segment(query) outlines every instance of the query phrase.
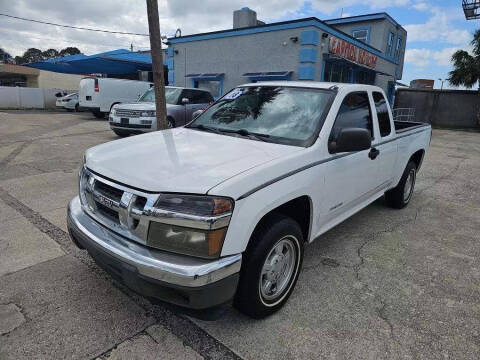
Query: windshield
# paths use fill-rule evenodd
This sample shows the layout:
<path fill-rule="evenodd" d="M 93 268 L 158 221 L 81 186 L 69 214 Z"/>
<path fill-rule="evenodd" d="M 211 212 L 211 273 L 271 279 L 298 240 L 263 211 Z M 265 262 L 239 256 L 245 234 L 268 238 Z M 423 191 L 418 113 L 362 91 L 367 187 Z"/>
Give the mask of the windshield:
<path fill-rule="evenodd" d="M 211 106 L 188 126 L 206 131 L 222 132 L 228 135 L 238 136 L 239 135 L 259 140 L 299 146 L 308 146 L 312 144 L 320 129 L 334 95 L 330 90 L 287 87 L 260 86 L 256 87 L 242 87 L 234 89 Z"/>
<path fill-rule="evenodd" d="M 169 104 L 178 104 L 178 102 L 182 89 L 178 88 L 170 88 L 166 87 L 165 90 L 166 103 Z M 152 88 L 148 90 L 139 98 L 138 102 L 155 102 L 155 97 L 154 88 Z"/>

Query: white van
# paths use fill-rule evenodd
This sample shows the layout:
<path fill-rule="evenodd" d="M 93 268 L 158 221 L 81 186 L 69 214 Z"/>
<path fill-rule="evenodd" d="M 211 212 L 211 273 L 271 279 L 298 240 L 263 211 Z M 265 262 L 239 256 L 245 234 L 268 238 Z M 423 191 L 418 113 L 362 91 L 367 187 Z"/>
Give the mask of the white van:
<path fill-rule="evenodd" d="M 98 118 L 103 118 L 105 114 L 109 113 L 113 105 L 124 102 L 134 102 L 151 87 L 153 86 L 153 83 L 143 81 L 127 80 L 123 79 L 103 78 L 89 77 L 81 79 L 79 86 L 79 101 L 80 107 L 90 111 Z"/>

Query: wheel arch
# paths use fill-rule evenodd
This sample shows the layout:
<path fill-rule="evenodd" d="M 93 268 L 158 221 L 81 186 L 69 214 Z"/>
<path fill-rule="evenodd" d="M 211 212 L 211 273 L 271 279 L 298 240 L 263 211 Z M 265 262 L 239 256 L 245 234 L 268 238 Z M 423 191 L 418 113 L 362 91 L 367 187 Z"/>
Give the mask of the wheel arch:
<path fill-rule="evenodd" d="M 168 114 L 167 117 L 167 121 L 168 119 L 172 121 L 173 125 L 174 128 L 176 126 L 176 122 L 174 117 L 172 115 Z"/>
<path fill-rule="evenodd" d="M 422 165 L 425 153 L 425 149 L 421 149 L 417 151 L 410 157 L 409 162 L 412 161 L 416 164 L 417 170 L 418 171 Z"/>
<path fill-rule="evenodd" d="M 110 113 L 112 109 L 115 105 L 120 104 L 120 102 L 119 102 L 115 102 L 111 104 L 110 109 Z"/>
<path fill-rule="evenodd" d="M 267 211 L 260 219 L 255 226 L 252 233 L 273 214 L 281 214 L 291 218 L 299 224 L 304 238 L 304 242 L 309 242 L 311 232 L 313 208 L 312 199 L 307 195 L 302 195 L 289 200 Z"/>

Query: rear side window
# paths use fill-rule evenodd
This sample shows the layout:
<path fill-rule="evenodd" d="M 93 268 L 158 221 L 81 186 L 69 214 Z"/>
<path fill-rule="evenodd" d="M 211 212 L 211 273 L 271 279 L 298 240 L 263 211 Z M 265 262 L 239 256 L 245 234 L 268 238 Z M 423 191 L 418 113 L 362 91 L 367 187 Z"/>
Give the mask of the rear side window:
<path fill-rule="evenodd" d="M 335 142 L 341 129 L 348 128 L 357 128 L 368 129 L 373 139 L 373 131 L 371 111 L 368 95 L 366 92 L 357 92 L 349 94 L 345 97 L 339 110 L 331 133 L 330 140 Z"/>
<path fill-rule="evenodd" d="M 211 94 L 207 92 L 203 91 L 196 91 L 196 92 L 195 96 L 197 103 L 201 103 L 201 104 L 213 102 L 213 98 Z"/>
<path fill-rule="evenodd" d="M 202 104 L 211 102 L 213 100 L 212 96 L 208 93 L 204 91 L 200 91 L 196 90 L 186 89 L 183 93 L 183 97 L 189 98 L 190 104 Z"/>
<path fill-rule="evenodd" d="M 373 92 L 373 97 L 376 109 L 379 126 L 381 137 L 389 136 L 391 132 L 391 126 L 389 114 L 388 109 L 388 105 L 386 100 L 382 94 L 378 92 Z"/>

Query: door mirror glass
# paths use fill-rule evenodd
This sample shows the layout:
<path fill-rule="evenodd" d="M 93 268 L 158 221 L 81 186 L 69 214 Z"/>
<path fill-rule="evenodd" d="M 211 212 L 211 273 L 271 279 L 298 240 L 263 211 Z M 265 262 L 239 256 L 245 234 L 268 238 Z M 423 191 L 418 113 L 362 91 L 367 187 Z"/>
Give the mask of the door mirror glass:
<path fill-rule="evenodd" d="M 342 128 L 337 137 L 336 141 L 330 141 L 328 147 L 330 153 L 337 153 L 348 152 L 361 151 L 366 150 L 371 148 L 371 144 L 372 140 L 369 130 L 361 128 Z"/>
<path fill-rule="evenodd" d="M 181 102 L 183 105 L 189 104 L 190 100 L 187 98 L 183 98 L 182 97 Z"/>

